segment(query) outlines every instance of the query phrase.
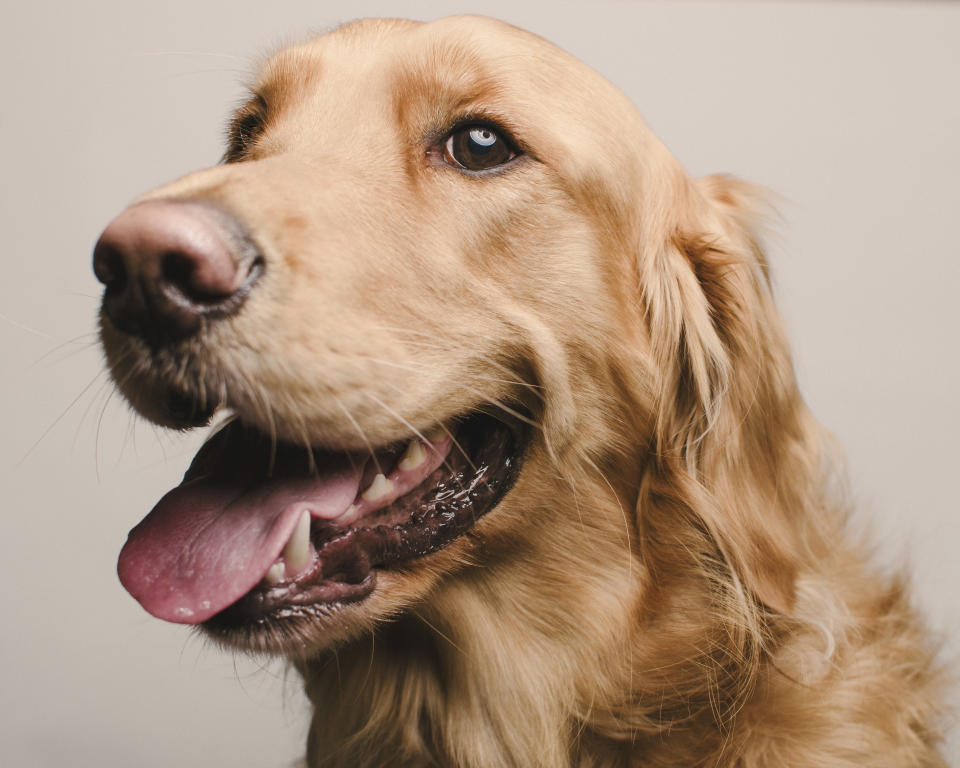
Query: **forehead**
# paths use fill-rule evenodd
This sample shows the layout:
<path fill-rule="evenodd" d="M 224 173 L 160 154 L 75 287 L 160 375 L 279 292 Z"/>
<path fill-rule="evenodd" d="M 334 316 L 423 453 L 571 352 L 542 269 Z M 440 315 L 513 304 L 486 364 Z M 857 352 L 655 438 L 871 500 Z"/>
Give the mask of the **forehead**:
<path fill-rule="evenodd" d="M 507 129 L 523 148 L 563 178 L 575 182 L 617 171 L 617 175 L 636 179 L 650 164 L 649 157 L 664 153 L 628 99 L 607 80 L 563 50 L 533 34 L 489 18 L 458 15 L 427 24 L 400 20 L 363 20 L 275 54 L 264 67 L 256 88 L 268 105 L 267 112 L 276 147 L 312 142 L 317 151 L 336 151 L 383 159 L 386 146 L 422 146 L 422 140 L 449 130 L 464 119 L 489 120 Z M 406 143 L 389 144 L 389 136 L 406 136 Z"/>
<path fill-rule="evenodd" d="M 523 104 L 526 111 L 546 103 L 545 99 L 530 100 L 530 94 L 544 94 L 558 81 L 591 73 L 585 66 L 541 38 L 492 19 L 470 16 L 449 18 L 428 24 L 403 20 L 365 20 L 352 23 L 310 41 L 278 52 L 264 65 L 255 88 L 269 103 L 313 100 L 392 101 L 398 109 L 428 104 L 438 111 Z"/>

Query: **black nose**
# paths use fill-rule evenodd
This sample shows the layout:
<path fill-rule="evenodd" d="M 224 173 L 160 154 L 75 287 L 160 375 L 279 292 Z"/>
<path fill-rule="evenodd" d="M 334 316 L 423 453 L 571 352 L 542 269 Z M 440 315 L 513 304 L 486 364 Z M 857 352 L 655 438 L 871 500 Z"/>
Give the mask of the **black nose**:
<path fill-rule="evenodd" d="M 239 235 L 240 225 L 223 212 L 207 204 L 159 200 L 136 204 L 123 211 L 106 227 L 94 249 L 93 266 L 97 278 L 105 285 L 103 308 L 107 317 L 120 331 L 139 336 L 155 346 L 189 337 L 199 330 L 205 319 L 229 316 L 237 311 L 262 271 L 263 261 L 247 239 Z"/>

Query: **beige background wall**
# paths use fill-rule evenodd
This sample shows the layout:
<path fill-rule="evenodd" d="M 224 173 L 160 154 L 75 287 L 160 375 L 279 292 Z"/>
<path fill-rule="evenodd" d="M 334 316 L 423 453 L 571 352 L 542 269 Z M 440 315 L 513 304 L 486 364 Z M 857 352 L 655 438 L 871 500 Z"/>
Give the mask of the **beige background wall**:
<path fill-rule="evenodd" d="M 282 668 L 234 659 L 143 613 L 115 581 L 114 561 L 128 529 L 178 477 L 196 445 L 137 423 L 105 382 L 92 332 L 99 291 L 88 266 L 91 248 L 101 228 L 135 193 L 218 159 L 224 118 L 254 58 L 281 42 L 357 16 L 388 15 L 428 19 L 465 9 L 500 16 L 557 42 L 621 85 L 692 174 L 729 170 L 778 191 L 785 224 L 772 252 L 780 301 L 793 338 L 802 385 L 813 408 L 846 446 L 861 527 L 874 530 L 882 559 L 909 562 L 919 601 L 954 657 L 960 621 L 957 501 L 960 365 L 958 355 L 960 260 L 960 6 L 951 3 L 703 2 L 349 2 L 117 2 L 8 3 L 0 18 L 2 277 L 0 281 L 0 349 L 3 355 L 0 442 L 0 564 L 0 764 L 12 766 L 283 766 L 300 753 L 305 726 L 304 707 L 294 679 L 284 683 Z"/>

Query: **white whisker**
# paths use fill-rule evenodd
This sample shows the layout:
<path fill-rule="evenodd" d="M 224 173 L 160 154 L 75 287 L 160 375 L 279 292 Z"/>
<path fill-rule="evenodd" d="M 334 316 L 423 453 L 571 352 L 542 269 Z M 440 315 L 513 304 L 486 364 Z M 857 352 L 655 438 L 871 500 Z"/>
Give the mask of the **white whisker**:
<path fill-rule="evenodd" d="M 105 368 L 97 373 L 81 391 L 47 427 L 18 461 L 15 466 L 20 467 L 50 433 L 73 408 L 98 380 L 102 376 L 108 372 Z"/>
<path fill-rule="evenodd" d="M 406 427 L 429 447 L 435 451 L 430 445 L 430 441 L 405 418 L 377 397 L 367 391 L 366 395 L 390 414 Z M 453 443 L 459 450 L 470 465 L 474 472 L 478 471 L 468 455 L 455 439 L 446 427 L 441 425 L 445 432 L 450 436 Z M 444 458 L 443 464 L 455 477 L 455 472 Z"/>
<path fill-rule="evenodd" d="M 314 453 L 312 444 L 306 422 L 302 414 L 298 414 L 299 427 L 304 446 L 308 455 L 308 469 L 309 473 L 316 476 L 319 472 Z"/>
<path fill-rule="evenodd" d="M 363 429 L 346 407 L 341 400 L 332 394 L 333 399 L 357 432 L 367 448 L 377 469 L 379 474 L 385 474 L 380 464 L 372 445 Z"/>
<path fill-rule="evenodd" d="M 96 346 L 99 343 L 95 333 L 89 332 L 78 336 L 56 345 L 36 359 L 27 368 L 33 368 L 57 353 L 73 346 L 82 345 L 75 349 L 70 349 L 64 356 L 53 361 L 55 365 L 63 362 L 72 356 Z"/>
<path fill-rule="evenodd" d="M 502 378 L 474 373 L 474 378 L 493 383 L 498 383 L 524 387 L 541 400 L 544 398 L 542 385 L 532 383 L 521 378 Z M 509 374 L 516 375 L 515 371 L 508 366 L 487 356 L 479 356 L 479 360 L 485 364 Z M 402 343 L 417 346 L 422 349 L 427 349 L 439 351 L 443 351 L 443 346 L 427 341 L 413 341 L 405 338 Z M 414 330 L 385 326 L 373 326 L 382 330 L 399 333 L 406 333 L 412 335 L 428 336 L 428 334 Z"/>
<path fill-rule="evenodd" d="M 17 321 L 2 313 L 0 313 L 0 319 L 19 329 L 42 338 L 50 340 L 54 340 L 54 337 L 48 334 L 30 327 Z"/>
<path fill-rule="evenodd" d="M 205 57 L 231 59 L 238 61 L 245 61 L 244 57 L 239 56 L 232 54 L 217 52 L 191 51 L 163 50 L 165 51 L 149 51 L 141 52 L 141 56 L 154 56 L 159 57 L 164 56 L 175 57 L 173 56 L 192 57 Z"/>
<path fill-rule="evenodd" d="M 498 399 L 460 382 L 454 382 L 454 386 L 463 389 L 499 410 L 524 423 L 541 431 L 542 425 L 507 405 Z M 402 363 L 380 359 L 369 356 L 361 356 L 365 360 L 387 366 L 415 372 L 420 370 L 417 366 L 407 363 Z"/>

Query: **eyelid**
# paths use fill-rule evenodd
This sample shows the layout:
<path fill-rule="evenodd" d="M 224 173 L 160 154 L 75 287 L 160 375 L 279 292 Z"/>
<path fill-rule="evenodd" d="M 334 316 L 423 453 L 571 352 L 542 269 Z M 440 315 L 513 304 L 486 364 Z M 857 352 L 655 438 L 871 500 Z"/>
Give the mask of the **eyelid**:
<path fill-rule="evenodd" d="M 263 132 L 266 126 L 268 107 L 267 102 L 261 94 L 255 93 L 251 99 L 236 112 L 230 124 L 229 131 L 228 145 L 224 157 L 225 162 L 236 162 L 244 159 L 246 153 Z"/>
<path fill-rule="evenodd" d="M 469 128 L 487 128 L 498 134 L 516 152 L 526 152 L 525 148 L 514 137 L 514 131 L 510 128 L 499 118 L 482 113 L 464 114 L 451 123 L 446 130 L 439 132 L 440 143 L 445 145 L 449 138 L 459 131 Z"/>

